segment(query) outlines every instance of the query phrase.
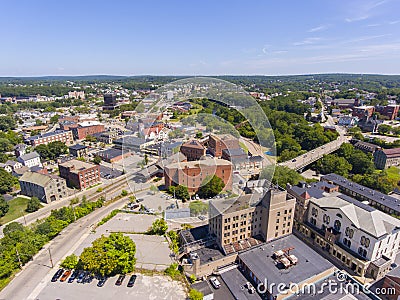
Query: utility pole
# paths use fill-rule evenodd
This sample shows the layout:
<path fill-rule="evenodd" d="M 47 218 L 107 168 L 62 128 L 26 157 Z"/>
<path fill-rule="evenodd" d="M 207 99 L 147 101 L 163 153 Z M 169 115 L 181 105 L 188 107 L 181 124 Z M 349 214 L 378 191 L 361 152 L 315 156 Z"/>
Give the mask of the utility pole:
<path fill-rule="evenodd" d="M 22 213 L 25 225 L 26 227 L 27 225 L 26 218 L 25 217 L 25 213 L 24 215 L 23 210 L 21 210 L 21 214 Z"/>
<path fill-rule="evenodd" d="M 20 255 L 17 248 L 16 247 L 16 252 L 19 263 L 20 268 L 22 269 L 22 263 L 20 257 Z"/>
<path fill-rule="evenodd" d="M 51 253 L 50 247 L 48 247 L 49 257 L 50 257 L 51 267 L 54 268 L 54 266 Z"/>

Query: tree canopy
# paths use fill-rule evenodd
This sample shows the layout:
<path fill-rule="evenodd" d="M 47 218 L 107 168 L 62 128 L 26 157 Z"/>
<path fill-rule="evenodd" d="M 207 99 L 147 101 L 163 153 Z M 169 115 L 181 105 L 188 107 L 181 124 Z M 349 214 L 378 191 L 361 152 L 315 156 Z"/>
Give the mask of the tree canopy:
<path fill-rule="evenodd" d="M 107 237 L 103 235 L 92 243 L 92 247 L 85 248 L 80 256 L 78 265 L 85 270 L 87 270 L 95 274 L 99 274 L 103 276 L 118 274 L 125 274 L 133 271 L 135 266 L 136 258 L 135 259 L 136 249 L 136 245 L 129 237 L 125 236 L 121 233 L 112 233 Z"/>
<path fill-rule="evenodd" d="M 220 193 L 223 189 L 225 185 L 222 179 L 215 175 L 211 176 L 213 177 L 207 176 L 203 181 L 202 185 L 199 189 L 198 193 L 201 198 L 208 198 L 213 197 Z"/>

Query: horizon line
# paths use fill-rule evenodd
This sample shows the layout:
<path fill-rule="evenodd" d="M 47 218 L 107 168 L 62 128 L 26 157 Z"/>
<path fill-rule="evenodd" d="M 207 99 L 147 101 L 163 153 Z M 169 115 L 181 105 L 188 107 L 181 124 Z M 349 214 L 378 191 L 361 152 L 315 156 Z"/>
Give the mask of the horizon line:
<path fill-rule="evenodd" d="M 148 77 L 152 76 L 157 77 L 214 77 L 239 77 L 237 76 L 254 77 L 258 76 L 261 77 L 270 77 L 301 76 L 324 75 L 366 75 L 389 76 L 399 76 L 400 74 L 392 73 L 361 73 L 357 72 L 353 73 L 349 72 L 324 72 L 320 73 L 314 73 L 280 74 L 273 74 L 275 75 L 267 74 L 207 74 L 209 75 L 203 74 L 165 74 L 143 74 L 131 75 L 109 74 L 96 74 L 62 75 L 9 75 L 11 76 L 4 75 L 0 76 L 0 79 L 5 78 L 33 78 L 56 77 L 107 77 L 105 76 L 114 77 L 127 77 L 125 78 L 134 77 Z"/>

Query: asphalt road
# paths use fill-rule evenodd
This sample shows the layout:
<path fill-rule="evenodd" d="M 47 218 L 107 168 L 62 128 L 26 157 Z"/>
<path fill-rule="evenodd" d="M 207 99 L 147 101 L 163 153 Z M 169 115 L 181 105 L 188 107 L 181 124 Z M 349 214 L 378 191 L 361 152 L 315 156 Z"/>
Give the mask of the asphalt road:
<path fill-rule="evenodd" d="M 48 249 L 50 249 L 54 266 L 81 243 L 82 239 L 86 237 L 90 232 L 93 225 L 94 225 L 113 210 L 120 208 L 126 203 L 127 199 L 125 198 L 97 210 L 76 222 L 71 224 L 66 228 L 55 238 L 40 251 L 33 259 L 33 260 L 24 266 L 22 271 L 18 273 L 14 279 L 0 293 L 0 299 L 12 300 L 17 299 L 35 299 L 42 289 L 46 286 L 47 282 L 58 268 L 52 268 Z"/>

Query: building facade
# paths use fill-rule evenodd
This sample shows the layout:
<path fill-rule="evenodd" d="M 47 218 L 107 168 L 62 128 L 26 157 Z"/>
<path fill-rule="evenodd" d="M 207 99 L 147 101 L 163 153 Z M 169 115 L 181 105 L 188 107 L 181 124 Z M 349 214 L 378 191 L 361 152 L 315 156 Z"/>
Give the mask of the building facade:
<path fill-rule="evenodd" d="M 239 141 L 238 139 L 233 136 L 229 134 L 221 135 L 215 135 L 211 134 L 209 137 L 208 146 L 208 148 L 210 152 L 214 157 L 221 158 L 222 156 L 222 151 L 225 149 L 235 149 L 240 148 Z"/>
<path fill-rule="evenodd" d="M 374 152 L 374 161 L 376 168 L 381 169 L 386 169 L 392 166 L 399 166 L 400 164 L 400 148 L 394 148 L 392 149 L 382 149 Z"/>
<path fill-rule="evenodd" d="M 42 174 L 34 172 L 25 172 L 19 180 L 20 185 L 21 189 L 21 194 L 27 196 L 32 197 L 36 197 L 43 202 L 48 203 L 59 200 L 68 196 L 68 192 L 65 180 L 59 176 Z"/>
<path fill-rule="evenodd" d="M 256 201 L 253 203 L 253 195 L 247 195 L 241 196 L 234 200 L 219 200 L 210 202 L 210 207 L 209 232 L 216 237 L 216 241 L 220 248 L 227 254 L 242 250 L 243 244 L 250 238 L 266 241 L 270 241 L 292 233 L 293 220 L 295 205 L 295 198 L 291 197 L 284 189 L 277 187 L 272 187 L 264 196 L 261 201 Z"/>
<path fill-rule="evenodd" d="M 82 144 L 77 144 L 69 147 L 69 151 L 70 155 L 71 155 L 78 158 L 81 157 L 83 157 L 87 155 L 87 146 L 81 145 Z"/>
<path fill-rule="evenodd" d="M 313 198 L 309 200 L 309 204 L 304 222 L 297 223 L 297 228 L 299 233 L 314 241 L 314 245 L 321 248 L 325 251 L 334 259 L 340 262 L 344 267 L 358 275 L 363 276 L 369 276 L 373 278 L 381 278 L 389 271 L 391 263 L 393 262 L 399 249 L 400 235 L 400 220 L 394 218 L 349 197 L 343 196 L 329 196 L 318 199 Z"/>
<path fill-rule="evenodd" d="M 21 163 L 23 165 L 29 168 L 36 166 L 41 167 L 42 167 L 40 156 L 36 151 L 35 151 L 19 156 L 17 159 L 17 161 Z"/>
<path fill-rule="evenodd" d="M 180 148 L 180 152 L 184 154 L 186 157 L 188 161 L 193 161 L 198 160 L 206 154 L 206 150 L 204 146 L 199 142 L 197 140 L 193 140 L 186 143 L 182 144 Z"/>
<path fill-rule="evenodd" d="M 171 186 L 175 186 L 180 185 L 187 186 L 190 194 L 193 194 L 197 192 L 206 178 L 215 175 L 221 179 L 225 183 L 224 190 L 232 190 L 232 165 L 229 161 L 218 159 L 207 158 L 197 161 L 183 162 L 173 163 L 165 166 L 164 170 L 165 184 L 167 189 Z"/>
<path fill-rule="evenodd" d="M 56 131 L 38 135 L 31 137 L 28 138 L 27 141 L 30 145 L 35 147 L 36 146 L 41 144 L 45 144 L 46 145 L 51 142 L 59 141 L 67 145 L 72 145 L 73 143 L 73 136 L 71 131 L 57 130 Z"/>
<path fill-rule="evenodd" d="M 105 126 L 102 124 L 97 123 L 99 122 L 90 122 L 89 121 L 80 123 L 78 127 L 72 128 L 72 132 L 74 137 L 76 140 L 80 140 L 84 139 L 89 135 L 93 135 L 97 133 L 103 132 L 105 130 Z"/>
<path fill-rule="evenodd" d="M 67 180 L 68 186 L 80 189 L 84 189 L 94 185 L 101 182 L 100 171 L 100 167 L 97 165 L 73 159 L 63 163 L 59 164 L 59 171 L 61 177 Z"/>

